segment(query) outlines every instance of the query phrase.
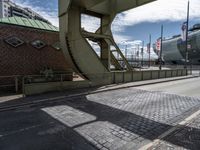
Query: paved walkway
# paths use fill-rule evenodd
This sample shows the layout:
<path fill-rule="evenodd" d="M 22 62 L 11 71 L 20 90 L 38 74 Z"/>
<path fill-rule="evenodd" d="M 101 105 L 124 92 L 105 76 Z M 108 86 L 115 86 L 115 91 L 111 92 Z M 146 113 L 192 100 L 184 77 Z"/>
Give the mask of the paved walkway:
<path fill-rule="evenodd" d="M 119 89 L 133 87 L 149 85 L 154 84 L 167 82 L 174 81 L 189 79 L 198 77 L 197 76 L 191 75 L 188 76 L 174 77 L 170 78 L 166 78 L 151 80 L 142 81 L 125 83 L 119 84 L 115 84 L 99 87 L 88 88 L 71 90 L 65 91 L 55 92 L 47 93 L 29 97 L 27 99 L 26 97 L 24 98 L 22 94 L 20 95 L 15 95 L 13 94 L 9 96 L 10 95 L 2 96 L 4 95 L 0 95 L 0 107 L 6 105 L 12 104 L 16 104 L 23 103 L 29 101 L 35 101 L 49 99 L 55 98 L 54 99 L 67 96 L 73 95 L 77 95 L 89 94 L 93 93 Z M 6 102 L 8 103 L 5 103 Z"/>
<path fill-rule="evenodd" d="M 200 148 L 200 114 L 193 119 L 192 118 L 192 122 L 191 122 L 185 126 L 183 126 L 179 128 L 169 135 L 162 141 L 155 145 L 151 147 L 151 149 L 156 150 L 163 150 L 167 149 L 178 150 L 184 149 L 199 150 Z"/>
<path fill-rule="evenodd" d="M 180 122 L 198 110 L 200 105 L 200 99 L 185 96 L 181 96 L 154 91 L 149 91 L 132 88 L 128 88 L 101 92 L 99 92 L 70 98 L 64 97 L 65 101 L 57 104 L 50 104 L 44 107 L 30 108 L 26 108 L 14 111 L 0 113 L 0 149 L 3 150 L 59 150 L 94 150 L 98 149 L 105 150 L 131 150 L 138 149 L 152 142 L 165 132 L 176 126 Z M 199 137 L 195 135 L 191 141 L 191 145 L 176 138 L 177 134 L 173 134 L 171 138 L 164 138 L 164 142 L 177 146 L 183 149 L 197 148 L 200 146 Z M 199 123 L 198 121 L 190 125 L 195 133 L 199 133 Z M 166 148 L 165 144 L 154 147 L 164 149 Z"/>
<path fill-rule="evenodd" d="M 200 98 L 200 79 L 199 77 L 197 78 L 193 78 L 185 80 L 180 80 L 171 82 L 167 82 L 158 84 L 154 84 L 142 86 L 138 86 L 137 88 L 139 89 L 155 91 L 161 91 L 165 92 L 172 93 L 185 96 L 191 96 L 195 97 Z"/>

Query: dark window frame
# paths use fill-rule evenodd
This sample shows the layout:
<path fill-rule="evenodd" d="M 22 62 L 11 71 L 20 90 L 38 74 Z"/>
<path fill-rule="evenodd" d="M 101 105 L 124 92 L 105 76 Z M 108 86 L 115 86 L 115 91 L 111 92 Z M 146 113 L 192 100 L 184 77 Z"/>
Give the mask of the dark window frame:
<path fill-rule="evenodd" d="M 16 36 L 12 36 L 7 38 L 4 40 L 4 41 L 11 46 L 16 48 L 24 44 L 25 42 L 21 39 Z M 11 44 L 12 40 L 15 40 L 12 42 L 16 42 L 17 43 L 12 43 Z"/>
<path fill-rule="evenodd" d="M 39 39 L 35 40 L 31 42 L 31 46 L 39 50 L 45 47 L 48 45 L 43 40 L 39 40 Z M 38 42 L 40 42 L 38 43 Z M 38 45 L 39 44 L 39 45 Z"/>

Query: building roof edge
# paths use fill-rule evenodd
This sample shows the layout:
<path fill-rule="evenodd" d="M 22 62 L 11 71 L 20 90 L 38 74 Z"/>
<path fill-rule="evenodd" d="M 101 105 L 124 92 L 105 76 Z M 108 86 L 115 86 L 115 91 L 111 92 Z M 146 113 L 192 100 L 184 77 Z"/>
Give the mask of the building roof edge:
<path fill-rule="evenodd" d="M 48 24 L 44 22 L 37 20 L 29 19 L 21 17 L 8 17 L 6 18 L 1 18 L 0 20 L 0 24 L 6 24 L 19 26 L 31 28 L 42 30 L 57 32 L 59 32 L 59 28 L 50 24 Z"/>

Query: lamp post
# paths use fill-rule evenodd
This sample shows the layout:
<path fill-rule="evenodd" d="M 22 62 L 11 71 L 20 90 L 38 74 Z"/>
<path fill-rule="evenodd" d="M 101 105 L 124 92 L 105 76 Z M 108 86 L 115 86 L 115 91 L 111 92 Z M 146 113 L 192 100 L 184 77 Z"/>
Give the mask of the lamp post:
<path fill-rule="evenodd" d="M 188 1 L 187 12 L 187 18 L 186 27 L 187 25 L 186 30 L 186 36 L 185 49 L 185 67 L 187 70 L 188 53 L 188 34 L 189 24 L 189 20 L 190 6 L 190 1 Z"/>
<path fill-rule="evenodd" d="M 163 35 L 163 24 L 161 27 L 161 33 L 160 46 L 160 54 L 159 59 L 160 61 L 159 70 L 162 70 L 162 49 Z"/>

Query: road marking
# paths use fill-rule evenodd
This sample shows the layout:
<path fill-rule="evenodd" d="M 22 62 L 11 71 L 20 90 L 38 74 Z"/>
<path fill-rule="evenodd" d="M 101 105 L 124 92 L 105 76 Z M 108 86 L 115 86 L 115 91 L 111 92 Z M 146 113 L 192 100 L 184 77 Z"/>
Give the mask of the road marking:
<path fill-rule="evenodd" d="M 198 111 L 194 113 L 190 116 L 178 124 L 181 125 L 185 125 L 186 124 L 194 118 L 200 114 L 200 110 L 198 110 Z"/>
<path fill-rule="evenodd" d="M 145 150 L 149 149 L 153 146 L 158 144 L 163 141 L 162 139 L 166 137 L 170 134 L 176 130 L 180 128 L 182 128 L 183 125 L 186 125 L 190 123 L 190 121 L 200 114 L 200 110 L 197 111 L 182 121 L 175 126 L 170 129 L 162 134 L 156 139 L 154 140 L 150 143 L 140 148 L 139 150 Z"/>

